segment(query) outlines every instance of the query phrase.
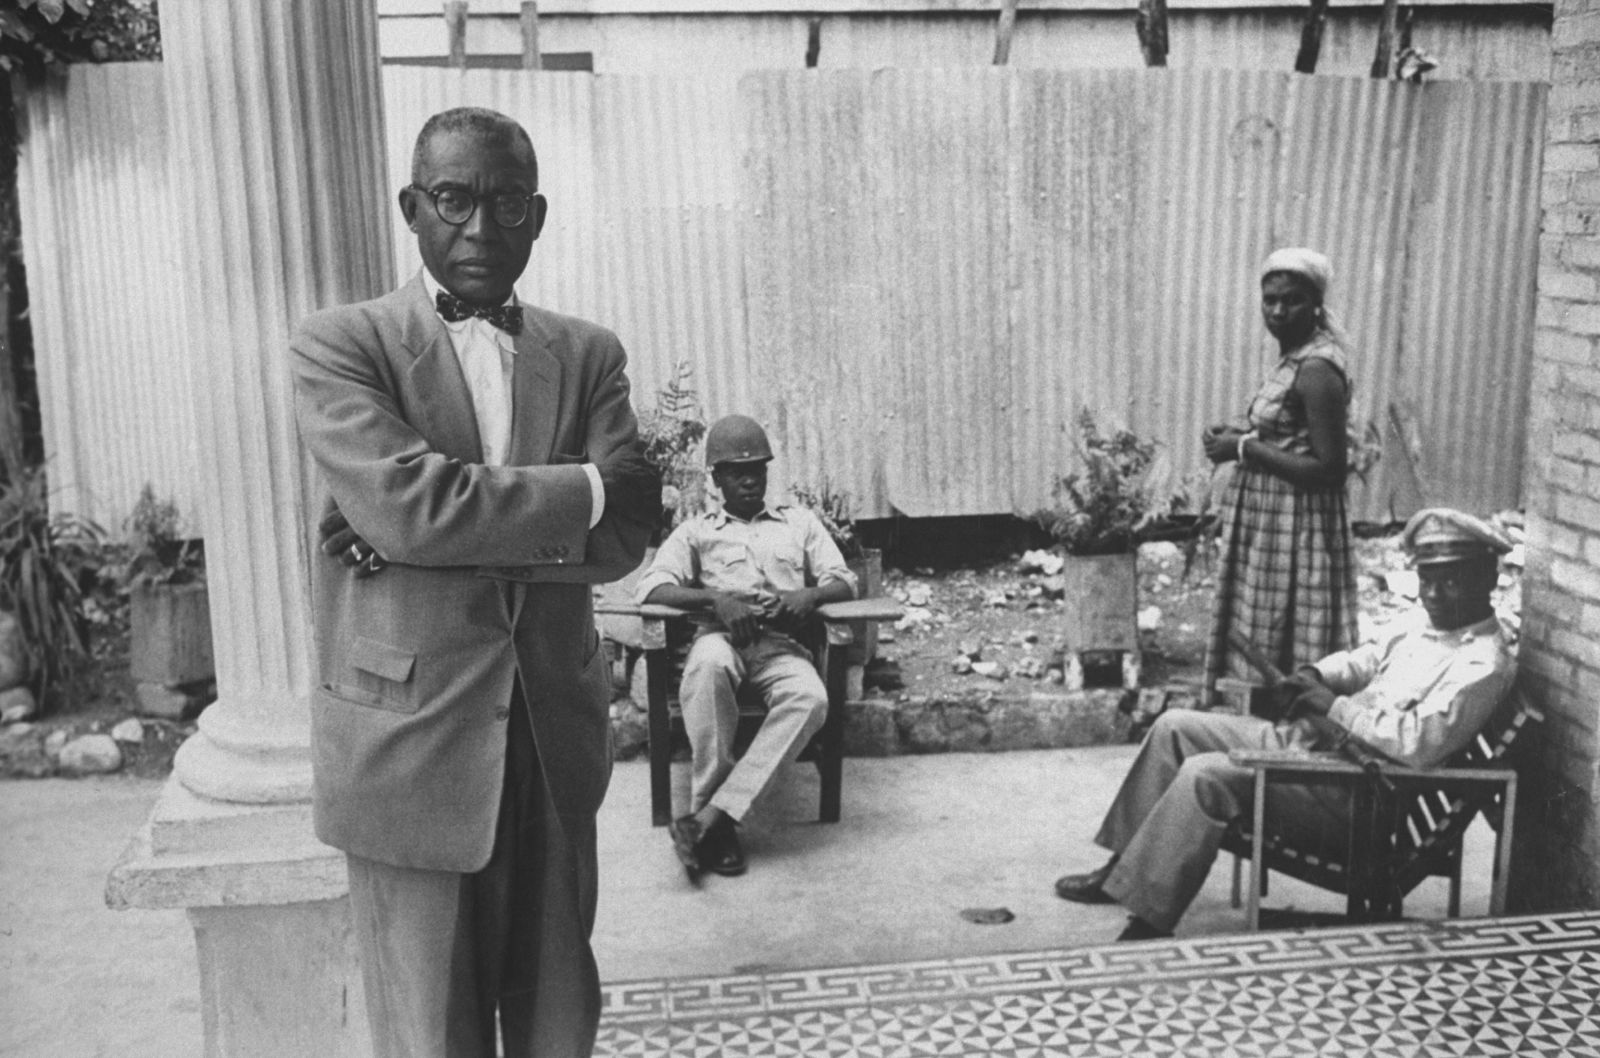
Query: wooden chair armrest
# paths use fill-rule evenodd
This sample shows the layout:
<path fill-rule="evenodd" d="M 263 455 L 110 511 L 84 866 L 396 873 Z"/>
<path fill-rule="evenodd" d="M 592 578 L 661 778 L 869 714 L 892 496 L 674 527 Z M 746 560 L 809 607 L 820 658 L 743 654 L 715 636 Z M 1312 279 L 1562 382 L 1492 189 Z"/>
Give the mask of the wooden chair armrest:
<path fill-rule="evenodd" d="M 1237 749 L 1229 751 L 1230 761 L 1237 765 L 1268 773 L 1271 780 L 1278 781 L 1295 777 L 1306 778 L 1320 776 L 1359 776 L 1366 773 L 1362 767 L 1335 753 L 1292 749 L 1280 750 L 1256 750 Z M 1423 769 L 1387 763 L 1382 766 L 1382 773 L 1393 781 L 1447 784 L 1493 781 L 1504 782 L 1514 771 L 1510 768 L 1472 768 L 1442 767 Z"/>
<path fill-rule="evenodd" d="M 903 616 L 904 611 L 898 603 L 886 596 L 820 604 L 817 609 L 818 616 L 829 623 L 852 621 L 894 621 Z"/>

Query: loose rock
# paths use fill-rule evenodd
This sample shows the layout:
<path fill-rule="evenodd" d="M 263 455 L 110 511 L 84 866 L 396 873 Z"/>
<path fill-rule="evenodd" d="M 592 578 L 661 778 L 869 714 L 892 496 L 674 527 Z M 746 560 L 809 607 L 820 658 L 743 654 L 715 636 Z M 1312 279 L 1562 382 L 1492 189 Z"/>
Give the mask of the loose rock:
<path fill-rule="evenodd" d="M 910 607 L 925 607 L 930 604 L 932 596 L 931 588 L 925 584 L 914 582 L 906 586 L 904 602 Z"/>
<path fill-rule="evenodd" d="M 931 611 L 920 607 L 908 606 L 902 617 L 893 625 L 897 631 L 909 631 L 918 629 L 926 626 L 934 619 Z"/>
<path fill-rule="evenodd" d="M 958 647 L 958 653 L 966 658 L 970 661 L 976 662 L 982 659 L 982 647 L 981 643 L 968 641 L 961 643 Z"/>
<path fill-rule="evenodd" d="M 954 673 L 964 675 L 974 671 L 974 666 L 970 657 L 963 653 L 958 655 L 951 663 L 951 669 Z"/>
<path fill-rule="evenodd" d="M 129 717 L 114 725 L 109 735 L 118 743 L 139 744 L 144 741 L 144 727 L 141 721 L 133 717 Z"/>
<path fill-rule="evenodd" d="M 26 685 L 18 685 L 0 692 L 0 723 L 12 724 L 33 719 L 37 712 L 37 702 L 31 690 Z"/>
<path fill-rule="evenodd" d="M 1038 572 L 1050 577 L 1060 573 L 1065 562 L 1060 554 L 1045 550 L 1028 550 L 1019 559 L 1018 570 L 1023 573 Z"/>
<path fill-rule="evenodd" d="M 1008 602 L 1008 595 L 1004 590 L 996 589 L 985 592 L 983 599 L 983 603 L 985 607 L 996 608 L 1002 608 L 1006 606 Z"/>
<path fill-rule="evenodd" d="M 993 680 L 1002 681 L 1006 679 L 1008 674 L 1004 665 L 998 662 L 989 661 L 972 663 L 972 671 Z"/>
<path fill-rule="evenodd" d="M 109 734 L 91 734 L 78 737 L 62 747 L 58 761 L 59 767 L 65 772 L 73 774 L 103 774 L 117 771 L 123 764 L 122 753 L 116 742 Z"/>
<path fill-rule="evenodd" d="M 1046 670 L 1044 664 L 1039 658 L 1030 656 L 1020 661 L 1015 668 L 1015 674 L 1021 678 L 1032 679 L 1039 679 L 1044 676 Z"/>
<path fill-rule="evenodd" d="M 45 738 L 43 746 L 45 752 L 52 758 L 57 758 L 70 738 L 70 734 L 65 729 L 56 729 L 48 734 Z"/>
<path fill-rule="evenodd" d="M 1163 614 L 1161 608 L 1154 606 L 1149 606 L 1138 610 L 1136 617 L 1137 629 L 1142 632 L 1152 632 L 1157 630 L 1161 627 Z"/>

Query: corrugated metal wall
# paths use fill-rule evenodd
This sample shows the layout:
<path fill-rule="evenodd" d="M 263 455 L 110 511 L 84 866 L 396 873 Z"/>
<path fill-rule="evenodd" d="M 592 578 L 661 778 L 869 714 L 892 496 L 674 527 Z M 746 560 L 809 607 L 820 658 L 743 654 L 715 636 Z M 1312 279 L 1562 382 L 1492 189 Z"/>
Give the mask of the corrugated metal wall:
<path fill-rule="evenodd" d="M 195 322 L 184 320 L 178 273 L 198 263 L 181 261 L 179 226 L 188 222 L 181 180 L 169 177 L 162 68 L 154 63 L 72 67 L 70 81 L 26 92 L 26 108 L 19 108 L 23 146 L 18 173 L 22 238 L 53 509 L 81 513 L 117 531 L 147 481 L 159 497 L 174 499 L 189 525 L 201 531 L 197 443 L 187 344 Z"/>
<path fill-rule="evenodd" d="M 1239 412 L 1272 357 L 1256 312 L 1258 262 L 1277 244 L 1318 245 L 1337 267 L 1333 300 L 1354 342 L 1358 412 L 1384 422 L 1391 401 L 1414 410 L 1424 443 L 1429 499 L 1484 510 L 1517 505 L 1530 356 L 1544 88 L 1529 84 L 1398 84 L 1356 79 L 1222 71 L 907 70 L 761 73 L 738 78 L 640 78 L 394 67 L 385 71 L 392 187 L 408 182 L 410 143 L 427 114 L 461 102 L 492 106 L 522 119 L 538 143 L 552 216 L 523 284 L 524 297 L 613 326 L 629 349 L 642 402 L 687 358 L 710 415 L 752 410 L 769 425 L 781 450 L 774 483 L 831 481 L 856 495 L 862 516 L 999 513 L 1037 506 L 1072 460 L 1074 412 L 1085 404 L 1162 441 L 1167 480 L 1200 467 L 1199 430 Z M 1408 512 L 1420 499 L 1394 445 L 1355 508 L 1364 519 Z M 115 394 L 125 384 L 89 346 L 47 339 L 40 358 L 75 363 L 86 393 Z M 30 166 L 72 166 L 79 155 L 51 139 L 29 144 Z M 35 212 L 61 208 L 43 191 L 93 180 L 89 169 L 67 181 L 30 180 Z M 414 242 L 394 212 L 399 279 L 417 268 Z M 65 258 L 37 265 L 46 284 L 73 272 Z M 78 463 L 98 464 L 102 452 L 84 438 Z"/>

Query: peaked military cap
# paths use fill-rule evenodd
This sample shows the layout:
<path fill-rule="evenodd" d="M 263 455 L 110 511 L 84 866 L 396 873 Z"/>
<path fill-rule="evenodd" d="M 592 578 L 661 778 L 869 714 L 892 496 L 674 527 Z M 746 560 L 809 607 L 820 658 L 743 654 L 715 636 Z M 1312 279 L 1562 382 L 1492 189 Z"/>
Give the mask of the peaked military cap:
<path fill-rule="evenodd" d="M 1511 550 L 1512 542 L 1503 532 L 1488 522 L 1469 514 L 1451 508 L 1429 508 L 1417 512 L 1408 522 L 1403 532 L 1402 543 L 1416 566 L 1436 565 L 1505 554 Z"/>

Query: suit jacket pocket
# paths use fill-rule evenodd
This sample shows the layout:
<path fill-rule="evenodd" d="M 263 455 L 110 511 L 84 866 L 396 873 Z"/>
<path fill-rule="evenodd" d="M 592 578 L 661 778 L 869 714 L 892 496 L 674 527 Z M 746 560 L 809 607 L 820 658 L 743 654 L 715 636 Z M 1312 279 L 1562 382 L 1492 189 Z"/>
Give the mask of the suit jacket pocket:
<path fill-rule="evenodd" d="M 414 713 L 420 706 L 412 679 L 416 661 L 416 654 L 358 635 L 352 643 L 348 655 L 348 667 L 341 682 L 324 684 L 324 691 L 335 697 L 358 704 L 397 712 Z"/>

